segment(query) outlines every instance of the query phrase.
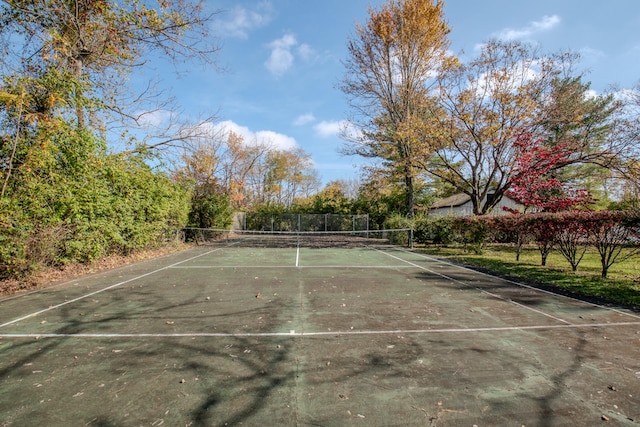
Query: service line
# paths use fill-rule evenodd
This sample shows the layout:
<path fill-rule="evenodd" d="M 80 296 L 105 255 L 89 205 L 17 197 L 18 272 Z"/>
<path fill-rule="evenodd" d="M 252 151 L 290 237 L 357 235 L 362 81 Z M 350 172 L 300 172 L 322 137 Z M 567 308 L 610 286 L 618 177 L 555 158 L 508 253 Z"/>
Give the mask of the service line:
<path fill-rule="evenodd" d="M 199 337 L 222 338 L 249 337 L 298 337 L 331 336 L 386 335 L 457 333 L 465 333 L 506 332 L 540 330 L 575 329 L 596 328 L 603 328 L 629 326 L 640 326 L 640 322 L 617 322 L 613 323 L 570 324 L 556 325 L 539 325 L 495 327 L 461 328 L 419 329 L 395 330 L 373 330 L 317 331 L 298 332 L 294 330 L 284 332 L 244 333 L 122 333 L 51 333 L 35 334 L 31 333 L 25 334 L 0 334 L 0 338 L 30 338 L 34 339 L 55 338 L 195 338 Z"/>

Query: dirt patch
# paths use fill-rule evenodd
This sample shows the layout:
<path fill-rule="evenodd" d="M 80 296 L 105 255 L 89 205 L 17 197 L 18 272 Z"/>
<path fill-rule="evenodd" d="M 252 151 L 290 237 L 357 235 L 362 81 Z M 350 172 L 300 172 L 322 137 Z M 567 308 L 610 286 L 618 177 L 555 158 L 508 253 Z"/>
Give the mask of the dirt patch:
<path fill-rule="evenodd" d="M 73 263 L 62 266 L 58 268 L 52 268 L 36 272 L 20 280 L 6 280 L 0 281 L 0 296 L 6 296 L 15 294 L 21 292 L 26 292 L 45 287 L 49 285 L 69 280 L 80 276 L 114 268 L 150 259 L 185 250 L 192 246 L 189 244 L 175 244 L 169 246 L 153 249 L 140 251 L 126 256 L 117 255 L 106 257 L 90 264 Z"/>

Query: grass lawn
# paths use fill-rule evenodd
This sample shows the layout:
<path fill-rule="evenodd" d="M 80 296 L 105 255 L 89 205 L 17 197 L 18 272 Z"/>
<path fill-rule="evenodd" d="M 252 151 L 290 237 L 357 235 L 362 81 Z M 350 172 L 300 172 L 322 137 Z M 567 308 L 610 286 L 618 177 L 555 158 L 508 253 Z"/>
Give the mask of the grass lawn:
<path fill-rule="evenodd" d="M 602 303 L 611 303 L 640 309 L 640 256 L 635 256 L 623 262 L 613 264 L 610 268 L 606 279 L 601 279 L 601 268 L 599 256 L 596 250 L 588 250 L 578 267 L 578 272 L 572 272 L 570 265 L 559 252 L 553 251 L 549 255 L 546 266 L 541 266 L 541 255 L 534 245 L 524 247 L 519 261 L 516 261 L 516 251 L 514 246 L 504 245 L 489 245 L 481 255 L 466 251 L 460 246 L 439 246 L 429 245 L 415 248 L 420 252 L 460 262 L 519 279 L 526 282 Z"/>

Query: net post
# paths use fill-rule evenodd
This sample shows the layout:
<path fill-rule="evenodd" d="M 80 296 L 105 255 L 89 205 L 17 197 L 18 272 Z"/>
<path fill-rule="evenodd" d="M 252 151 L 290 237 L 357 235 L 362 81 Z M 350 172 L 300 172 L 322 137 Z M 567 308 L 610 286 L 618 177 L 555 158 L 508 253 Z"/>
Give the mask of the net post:
<path fill-rule="evenodd" d="M 410 228 L 409 231 L 409 240 L 408 244 L 410 249 L 413 249 L 414 245 L 413 247 L 414 232 L 413 228 Z"/>
<path fill-rule="evenodd" d="M 369 235 L 369 213 L 367 213 L 366 216 L 366 232 L 367 230 L 366 236 L 368 239 Z"/>

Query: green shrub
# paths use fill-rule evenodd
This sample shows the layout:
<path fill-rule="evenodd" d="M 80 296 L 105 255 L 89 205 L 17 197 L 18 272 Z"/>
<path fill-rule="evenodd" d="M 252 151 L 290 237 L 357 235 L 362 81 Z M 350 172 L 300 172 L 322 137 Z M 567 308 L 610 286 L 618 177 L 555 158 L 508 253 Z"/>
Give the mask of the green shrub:
<path fill-rule="evenodd" d="M 453 223 L 453 217 L 442 216 L 440 217 L 425 217 L 419 218 L 416 222 L 414 233 L 414 238 L 415 242 L 424 244 L 429 243 L 444 245 L 450 244 L 454 242 Z"/>

